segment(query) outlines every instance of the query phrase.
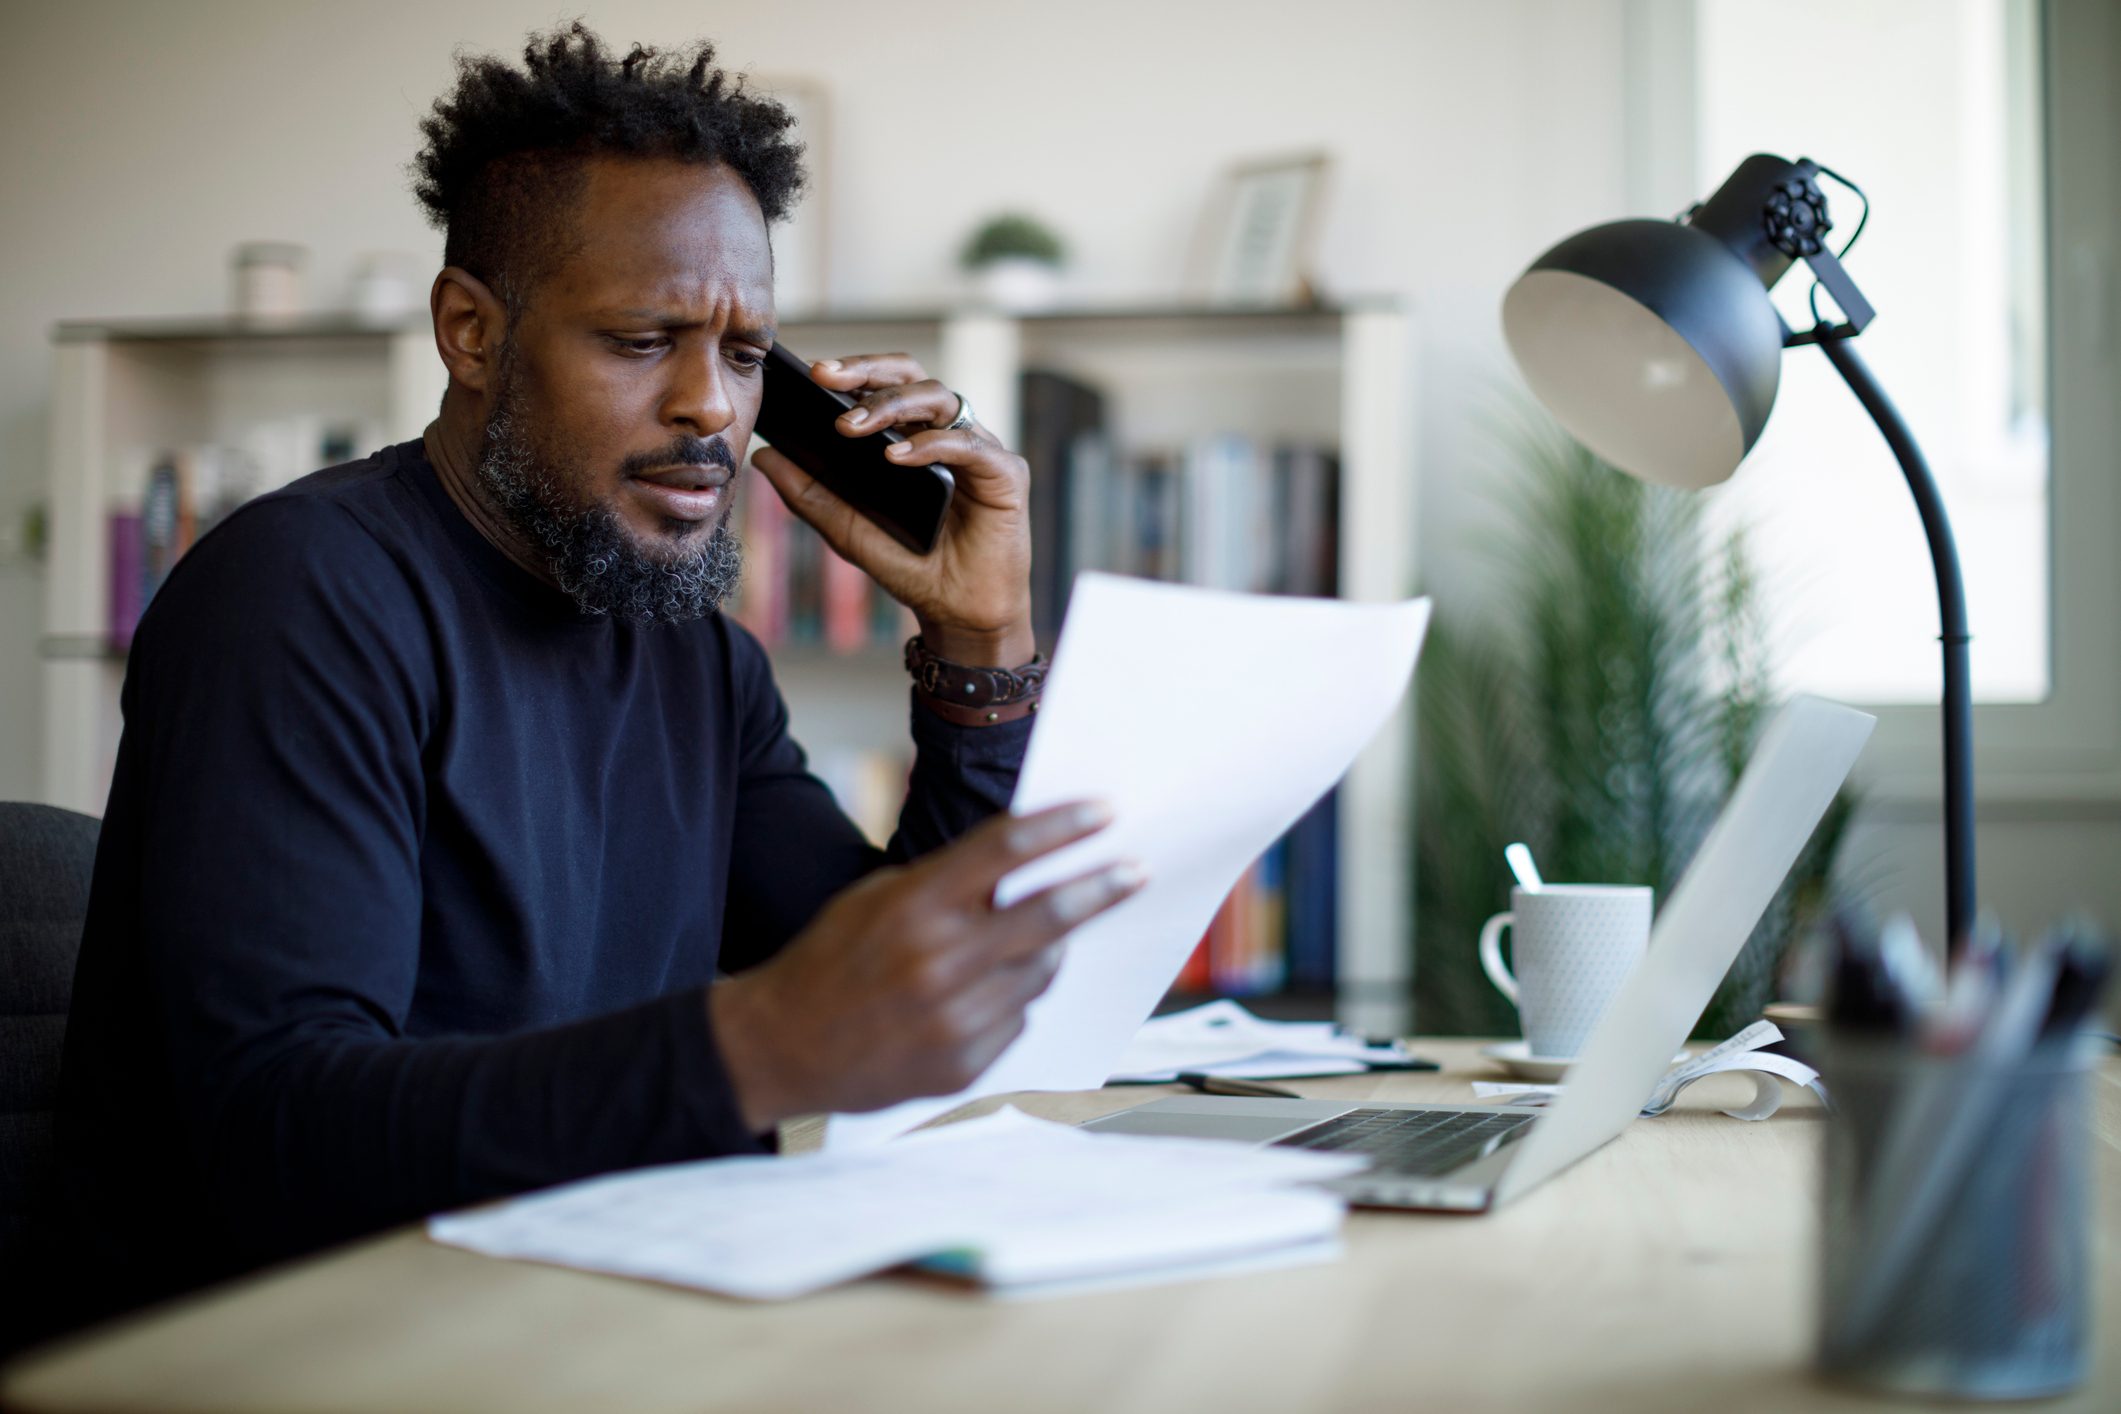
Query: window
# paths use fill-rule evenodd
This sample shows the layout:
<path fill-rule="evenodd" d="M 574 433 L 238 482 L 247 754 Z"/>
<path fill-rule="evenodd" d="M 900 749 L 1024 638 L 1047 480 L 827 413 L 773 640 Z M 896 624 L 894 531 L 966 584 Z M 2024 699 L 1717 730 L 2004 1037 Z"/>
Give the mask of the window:
<path fill-rule="evenodd" d="M 1976 702 L 2039 703 L 2052 689 L 2046 230 L 2039 13 L 2034 0 L 1793 0 L 1767 7 L 1740 0 L 1701 0 L 1694 12 L 1693 151 L 1697 191 L 1705 197 L 1752 151 L 1815 159 L 1858 182 L 1876 205 L 1847 266 L 1879 312 L 1856 346 L 1906 417 L 1932 465 L 1953 523 L 1965 572 Z M 1787 353 L 1775 410 L 1757 447 L 1709 513 L 1719 529 L 1744 526 L 1767 593 L 1781 684 L 1854 702 L 1935 704 L 1941 687 L 1932 565 L 1900 469 L 1853 396 L 1815 349 Z M 1792 328 L 1810 327 L 1808 271 L 1795 266 L 1773 293 Z M 1861 202 L 1826 182 L 1838 241 L 1853 233 Z"/>

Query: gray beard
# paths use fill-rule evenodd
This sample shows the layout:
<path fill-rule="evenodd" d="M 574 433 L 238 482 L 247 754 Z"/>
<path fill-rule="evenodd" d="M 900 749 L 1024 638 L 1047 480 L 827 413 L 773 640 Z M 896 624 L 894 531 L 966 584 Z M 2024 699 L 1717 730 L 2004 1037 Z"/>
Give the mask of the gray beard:
<path fill-rule="evenodd" d="M 486 425 L 478 471 L 480 481 L 514 529 L 542 556 L 549 572 L 582 612 L 637 625 L 691 622 L 717 611 L 741 582 L 741 544 L 724 517 L 699 549 L 656 557 L 643 552 L 610 506 L 598 502 L 584 504 L 571 492 L 567 475 L 540 454 L 529 432 L 519 389 L 503 370 L 503 390 Z M 733 499 L 736 478 L 727 483 Z"/>

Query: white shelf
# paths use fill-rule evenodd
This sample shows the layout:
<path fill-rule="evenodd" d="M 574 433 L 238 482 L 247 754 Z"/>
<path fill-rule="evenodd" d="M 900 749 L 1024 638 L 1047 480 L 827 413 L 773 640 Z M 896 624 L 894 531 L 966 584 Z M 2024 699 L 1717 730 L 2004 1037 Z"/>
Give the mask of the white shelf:
<path fill-rule="evenodd" d="M 1225 432 L 1336 445 L 1341 453 L 1340 595 L 1378 602 L 1406 598 L 1416 584 L 1412 335 L 1409 316 L 1389 304 L 1306 310 L 1084 309 L 1021 317 L 974 311 L 837 311 L 784 318 L 782 340 L 806 356 L 901 349 L 969 398 L 985 425 L 1016 443 L 1018 374 L 1032 365 L 1066 372 L 1105 391 L 1110 429 L 1121 448 L 1177 447 L 1200 433 Z M 396 441 L 416 436 L 434 414 L 444 383 L 426 323 L 385 329 L 325 317 L 263 328 L 213 321 L 70 323 L 58 328 L 51 446 L 52 532 L 46 618 L 44 798 L 100 814 L 116 747 L 122 656 L 101 651 L 107 624 L 106 512 L 114 500 L 135 496 L 150 458 L 175 446 L 240 439 L 245 425 L 276 417 L 359 419 Z M 1340 791 L 1339 1019 L 1369 1033 L 1395 1032 L 1407 1025 L 1411 948 L 1410 724 L 1403 709 L 1359 760 Z M 815 753 L 904 744 L 907 704 L 897 668 L 884 653 L 840 659 L 792 648 L 776 656 L 797 736 Z"/>
<path fill-rule="evenodd" d="M 369 327 L 342 320 L 306 320 L 278 326 L 250 327 L 219 321 L 61 325 L 56 332 L 50 455 L 51 535 L 43 644 L 43 799 L 99 815 L 107 798 L 119 730 L 118 693 L 124 656 L 107 651 L 109 568 L 106 517 L 113 503 L 137 502 L 154 458 L 184 446 L 241 441 L 245 431 L 266 420 L 305 419 L 370 427 L 391 441 L 417 436 L 437 409 L 445 380 L 426 329 Z"/>

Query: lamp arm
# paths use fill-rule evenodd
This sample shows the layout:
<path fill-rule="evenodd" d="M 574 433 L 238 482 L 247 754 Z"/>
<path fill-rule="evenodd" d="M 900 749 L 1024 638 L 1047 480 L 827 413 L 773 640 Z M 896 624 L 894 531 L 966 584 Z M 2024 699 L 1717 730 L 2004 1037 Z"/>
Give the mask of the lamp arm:
<path fill-rule="evenodd" d="M 1947 946 L 1953 956 L 1964 945 L 1976 913 L 1976 893 L 1971 741 L 1972 724 L 1969 643 L 1962 574 L 1955 541 L 1937 485 L 1909 428 L 1845 336 L 1820 338 L 1819 346 L 1872 418 L 1901 466 L 1919 513 L 1933 563 L 1939 603 L 1943 662 L 1943 719 L 1944 821 L 1946 840 Z"/>

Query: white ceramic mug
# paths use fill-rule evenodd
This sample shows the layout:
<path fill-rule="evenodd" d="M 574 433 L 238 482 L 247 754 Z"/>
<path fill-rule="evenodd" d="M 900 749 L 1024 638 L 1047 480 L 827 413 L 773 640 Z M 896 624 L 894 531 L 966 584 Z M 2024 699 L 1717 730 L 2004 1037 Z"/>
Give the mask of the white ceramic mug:
<path fill-rule="evenodd" d="M 1646 949 L 1653 909 L 1653 889 L 1641 885 L 1553 884 L 1536 889 L 1512 888 L 1511 910 L 1488 918 L 1479 937 L 1479 954 L 1484 969 L 1495 986 L 1518 1007 L 1523 1035 L 1532 1056 L 1573 1059 Z M 1512 929 L 1515 972 L 1503 964 L 1499 943 L 1503 928 Z"/>

